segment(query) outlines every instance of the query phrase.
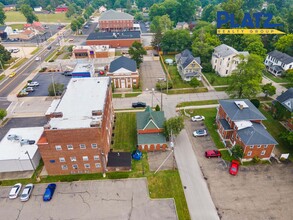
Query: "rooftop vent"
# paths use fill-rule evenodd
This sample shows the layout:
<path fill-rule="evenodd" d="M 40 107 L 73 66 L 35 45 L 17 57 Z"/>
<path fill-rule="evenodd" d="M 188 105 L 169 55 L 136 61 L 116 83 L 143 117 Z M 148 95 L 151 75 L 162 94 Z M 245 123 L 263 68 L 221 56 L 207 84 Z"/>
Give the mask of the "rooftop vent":
<path fill-rule="evenodd" d="M 44 129 L 50 129 L 51 128 L 50 124 L 46 124 L 45 126 L 44 124 Z"/>
<path fill-rule="evenodd" d="M 21 136 L 19 136 L 15 134 L 11 134 L 7 136 L 7 139 L 13 141 L 11 140 L 15 140 L 20 141 L 22 139 Z"/>
<path fill-rule="evenodd" d="M 62 118 L 63 117 L 63 113 L 61 112 L 55 112 L 51 113 L 50 117 L 53 118 Z"/>
<path fill-rule="evenodd" d="M 234 102 L 240 110 L 244 109 L 245 108 L 249 108 L 249 106 L 244 102 L 246 101 L 236 101 Z"/>

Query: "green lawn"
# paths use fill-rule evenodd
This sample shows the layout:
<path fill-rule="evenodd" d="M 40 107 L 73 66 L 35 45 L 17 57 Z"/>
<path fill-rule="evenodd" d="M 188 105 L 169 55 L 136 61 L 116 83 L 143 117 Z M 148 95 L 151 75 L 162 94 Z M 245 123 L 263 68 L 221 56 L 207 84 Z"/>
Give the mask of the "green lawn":
<path fill-rule="evenodd" d="M 218 75 L 214 73 L 207 73 L 203 72 L 203 73 L 207 79 L 211 84 L 211 85 L 216 86 L 225 85 L 229 85 L 231 81 L 231 77 L 221 77 Z M 214 79 L 214 81 L 212 84 L 212 79 Z"/>
<path fill-rule="evenodd" d="M 215 87 L 213 88 L 217 91 L 226 91 L 228 87 L 229 86 L 225 87 L 227 86 L 223 87 Z"/>
<path fill-rule="evenodd" d="M 289 83 L 289 80 L 286 79 L 286 77 L 276 77 L 270 73 L 266 71 L 263 71 L 263 75 L 267 77 L 273 81 L 277 83 Z"/>
<path fill-rule="evenodd" d="M 67 18 L 65 15 L 65 13 L 58 13 L 54 14 L 36 14 L 40 21 L 41 22 L 47 22 L 64 23 L 70 23 L 72 19 L 73 18 Z M 11 11 L 5 13 L 6 17 L 5 22 L 26 22 L 26 20 L 24 16 L 18 11 Z"/>
<path fill-rule="evenodd" d="M 0 81 L 5 78 L 5 74 L 1 74 L 3 75 L 0 75 Z"/>
<path fill-rule="evenodd" d="M 23 64 L 29 59 L 27 58 L 23 58 L 20 60 L 15 64 L 10 68 L 13 69 L 17 68 Z"/>
<path fill-rule="evenodd" d="M 169 95 L 178 94 L 196 93 L 208 92 L 208 89 L 205 87 L 200 87 L 198 88 L 181 89 L 169 89 L 167 94 L 167 90 L 163 90 L 162 92 Z"/>
<path fill-rule="evenodd" d="M 218 101 L 218 100 L 205 100 L 201 101 L 196 101 L 188 102 L 184 102 L 177 104 L 176 108 L 177 107 L 193 106 L 207 105 L 216 104 L 220 103 Z"/>
<path fill-rule="evenodd" d="M 137 140 L 135 139 L 137 138 L 136 133 L 136 113 L 116 113 L 116 118 L 114 134 L 114 143 L 112 147 L 115 151 L 132 151 L 136 149 Z"/>

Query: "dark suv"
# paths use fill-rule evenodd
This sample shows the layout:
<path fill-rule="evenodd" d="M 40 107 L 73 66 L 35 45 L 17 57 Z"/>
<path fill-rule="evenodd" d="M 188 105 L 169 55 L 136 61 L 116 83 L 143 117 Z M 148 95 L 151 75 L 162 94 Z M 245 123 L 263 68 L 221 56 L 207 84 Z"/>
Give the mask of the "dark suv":
<path fill-rule="evenodd" d="M 135 108 L 139 108 L 140 107 L 145 108 L 146 107 L 146 103 L 142 102 L 135 102 L 137 103 L 132 103 L 132 107 Z"/>

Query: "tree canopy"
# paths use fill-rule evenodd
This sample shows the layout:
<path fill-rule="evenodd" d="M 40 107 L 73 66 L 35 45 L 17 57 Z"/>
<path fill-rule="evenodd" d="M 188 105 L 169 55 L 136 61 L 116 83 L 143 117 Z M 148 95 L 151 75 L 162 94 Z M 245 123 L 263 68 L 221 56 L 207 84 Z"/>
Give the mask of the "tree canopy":
<path fill-rule="evenodd" d="M 180 52 L 187 48 L 190 48 L 191 44 L 191 39 L 190 34 L 188 30 L 169 30 L 164 33 L 164 34 L 161 41 L 161 47 L 164 52 L 171 52 L 169 51 L 176 52 Z"/>
<path fill-rule="evenodd" d="M 178 136 L 181 131 L 184 127 L 184 120 L 182 116 L 176 116 L 178 117 L 173 117 L 169 119 L 164 122 L 164 132 L 167 137 L 170 137 L 171 135 Z"/>
<path fill-rule="evenodd" d="M 3 25 L 5 21 L 6 17 L 4 10 L 3 4 L 0 3 L 0 24 L 2 24 Z"/>
<path fill-rule="evenodd" d="M 37 17 L 33 11 L 33 10 L 29 5 L 25 4 L 23 4 L 20 9 L 22 14 L 26 17 L 27 23 L 33 23 L 35 21 L 39 21 L 38 17 Z"/>
<path fill-rule="evenodd" d="M 132 45 L 133 46 L 129 47 L 129 51 L 128 49 L 129 54 L 134 61 L 135 59 L 137 66 L 138 69 L 140 65 L 143 61 L 143 55 L 146 55 L 147 54 L 146 50 L 145 50 L 140 42 L 135 41 Z"/>

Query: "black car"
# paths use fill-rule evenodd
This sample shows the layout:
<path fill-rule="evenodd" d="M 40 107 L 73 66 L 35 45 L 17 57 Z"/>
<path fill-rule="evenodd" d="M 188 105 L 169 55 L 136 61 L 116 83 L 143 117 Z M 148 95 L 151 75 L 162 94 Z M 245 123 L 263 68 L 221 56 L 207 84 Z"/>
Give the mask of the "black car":
<path fill-rule="evenodd" d="M 135 108 L 139 108 L 140 107 L 145 108 L 146 107 L 146 103 L 142 102 L 135 102 L 137 103 L 132 103 L 132 107 Z"/>
<path fill-rule="evenodd" d="M 50 49 L 53 47 L 49 46 L 47 48 L 48 50 L 52 50 Z"/>
<path fill-rule="evenodd" d="M 72 76 L 72 71 L 67 71 L 67 70 L 63 72 L 60 74 L 67 76 Z"/>

